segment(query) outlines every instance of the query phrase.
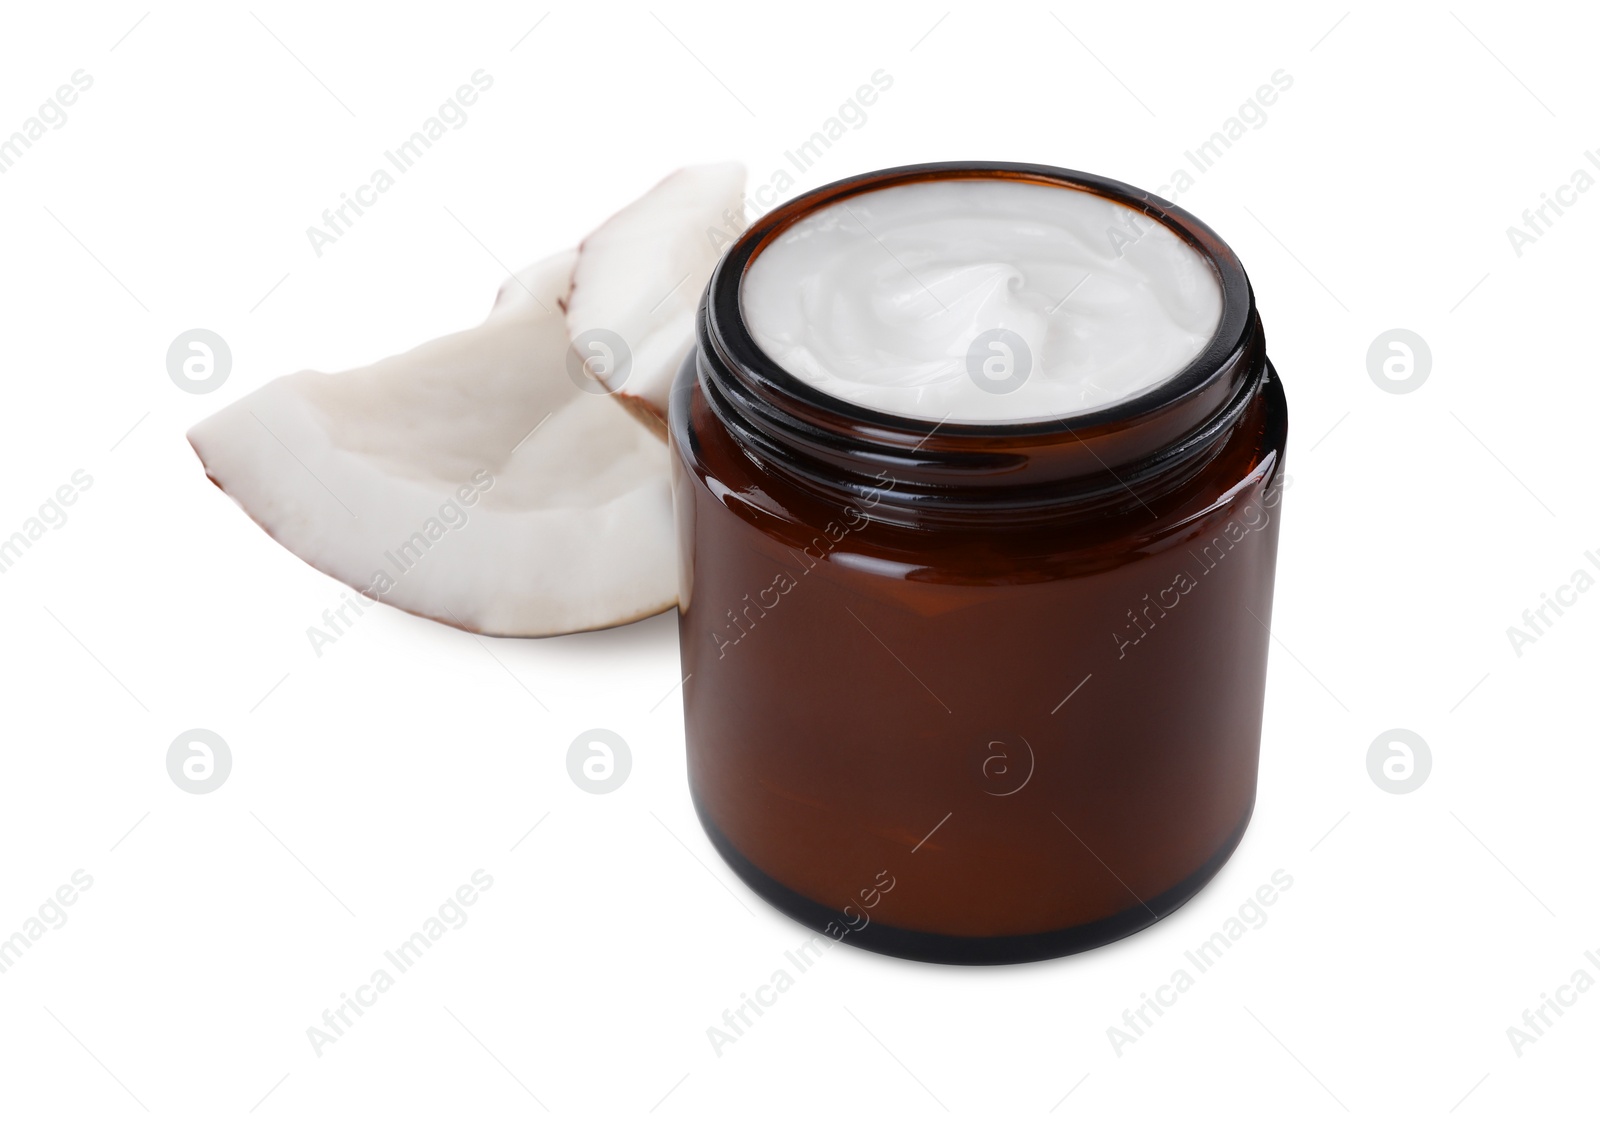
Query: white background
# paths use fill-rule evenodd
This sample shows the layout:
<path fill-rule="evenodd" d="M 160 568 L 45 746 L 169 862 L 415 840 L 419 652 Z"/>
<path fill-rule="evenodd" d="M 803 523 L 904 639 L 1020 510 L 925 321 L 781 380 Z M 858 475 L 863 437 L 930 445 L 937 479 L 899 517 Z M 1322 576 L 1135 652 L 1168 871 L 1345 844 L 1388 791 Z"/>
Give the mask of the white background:
<path fill-rule="evenodd" d="M 7 1120 L 529 1120 L 654 1117 L 665 1120 L 969 1119 L 1504 1120 L 1592 1108 L 1600 991 L 1585 993 L 1519 1058 L 1506 1034 L 1597 949 L 1594 688 L 1600 593 L 1587 593 L 1519 656 L 1505 631 L 1600 551 L 1593 497 L 1595 251 L 1600 191 L 1590 191 L 1519 257 L 1505 233 L 1600 147 L 1592 79 L 1596 27 L 1574 7 L 1281 5 L 1144 7 L 774 5 L 354 7 L 263 4 L 9 6 L 0 29 L 0 135 L 18 127 L 79 68 L 94 85 L 0 180 L 1 538 L 81 468 L 94 484 L 0 581 L 7 717 L 0 809 L 0 937 L 82 868 L 95 884 L 0 980 L 0 1116 Z M 1237 855 L 1205 891 L 1166 922 L 1106 949 L 1044 964 L 985 970 L 932 967 L 836 948 L 719 1058 L 705 1033 L 809 936 L 749 893 L 712 853 L 687 802 L 674 620 L 549 641 L 482 640 L 383 608 L 317 656 L 305 634 L 342 589 L 277 546 L 208 482 L 182 436 L 190 424 L 282 372 L 354 366 L 480 319 L 506 271 L 565 246 L 679 164 L 736 157 L 760 183 L 879 68 L 894 85 L 793 190 L 879 167 L 942 158 L 1027 160 L 1090 170 L 1155 189 L 1277 69 L 1294 78 L 1267 118 L 1175 200 L 1214 226 L 1248 266 L 1291 408 L 1289 468 L 1257 815 Z M 495 79 L 472 113 L 319 259 L 304 232 L 480 67 Z M 478 868 L 495 879 L 469 915 L 320 1059 L 305 1034 Z M 1117 1055 L 1106 1033 L 1280 867 L 1294 886 L 1143 1038 Z M 634 750 L 632 776 L 606 797 L 579 791 L 563 765 L 572 737 L 594 726 L 618 731 Z M 233 749 L 233 774 L 214 794 L 191 796 L 167 778 L 167 744 L 194 726 L 218 731 Z M 195 397 L 167 378 L 167 344 L 194 326 L 220 332 L 235 356 L 227 385 Z M 1368 744 L 1396 726 L 1427 740 L 1434 766 L 1419 790 L 1396 797 L 1368 778 Z M 1396 326 L 1427 339 L 1433 371 L 1415 393 L 1387 394 L 1367 374 L 1368 345 Z"/>

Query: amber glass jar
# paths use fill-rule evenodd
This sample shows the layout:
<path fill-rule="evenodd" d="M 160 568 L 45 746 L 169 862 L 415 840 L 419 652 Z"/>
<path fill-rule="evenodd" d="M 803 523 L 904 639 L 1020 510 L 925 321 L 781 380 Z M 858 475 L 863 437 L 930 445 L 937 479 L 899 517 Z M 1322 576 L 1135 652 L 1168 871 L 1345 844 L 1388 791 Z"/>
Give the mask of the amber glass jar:
<path fill-rule="evenodd" d="M 760 219 L 729 249 L 712 276 L 699 313 L 697 344 L 672 390 L 670 430 L 682 584 L 680 629 L 690 788 L 705 830 L 728 863 L 757 892 L 795 919 L 846 942 L 904 957 L 955 963 L 1021 962 L 1079 951 L 1133 933 L 1175 909 L 1210 880 L 1241 840 L 1254 804 L 1287 415 L 1243 266 L 1206 225 L 1165 201 L 1113 180 L 1037 165 L 949 163 L 894 169 L 842 181 L 803 196 Z M 1097 413 L 1027 424 L 942 424 L 875 412 L 815 391 L 759 350 L 740 314 L 743 272 L 777 232 L 816 209 L 859 193 L 935 178 L 1011 178 L 1101 194 L 1168 226 L 1213 266 L 1222 290 L 1221 325 L 1198 359 L 1150 391 Z"/>

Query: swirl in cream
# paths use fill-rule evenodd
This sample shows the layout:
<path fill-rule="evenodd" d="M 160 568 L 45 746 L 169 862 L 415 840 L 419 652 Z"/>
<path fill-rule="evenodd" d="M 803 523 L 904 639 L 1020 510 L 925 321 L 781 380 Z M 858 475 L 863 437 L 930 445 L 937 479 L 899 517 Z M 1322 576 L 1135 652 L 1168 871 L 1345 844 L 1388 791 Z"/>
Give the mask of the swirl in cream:
<path fill-rule="evenodd" d="M 1221 320 L 1222 294 L 1217 275 L 1204 257 L 1169 228 L 1126 205 L 1085 190 L 1007 179 L 954 179 L 917 182 L 866 192 L 819 209 L 788 226 L 753 258 L 741 285 L 742 314 L 758 346 L 790 374 L 832 396 L 872 410 L 918 419 L 964 423 L 1015 423 L 1081 415 L 1123 402 L 1176 375 L 1206 347 Z"/>

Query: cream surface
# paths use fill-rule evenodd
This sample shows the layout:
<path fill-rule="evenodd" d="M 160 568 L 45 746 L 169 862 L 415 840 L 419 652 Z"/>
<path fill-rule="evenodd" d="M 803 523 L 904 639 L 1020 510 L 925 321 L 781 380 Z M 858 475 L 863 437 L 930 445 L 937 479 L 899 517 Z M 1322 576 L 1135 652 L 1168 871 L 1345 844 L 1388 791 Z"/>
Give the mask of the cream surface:
<path fill-rule="evenodd" d="M 946 180 L 900 185 L 855 196 L 817 211 L 794 223 L 755 256 L 741 283 L 743 316 L 758 346 L 789 373 L 829 395 L 863 407 L 912 418 L 956 422 L 1020 422 L 1081 415 L 1127 400 L 1174 376 L 1204 349 L 1221 321 L 1222 287 L 1207 261 L 1167 227 L 1120 203 L 1077 189 L 1005 180 Z"/>

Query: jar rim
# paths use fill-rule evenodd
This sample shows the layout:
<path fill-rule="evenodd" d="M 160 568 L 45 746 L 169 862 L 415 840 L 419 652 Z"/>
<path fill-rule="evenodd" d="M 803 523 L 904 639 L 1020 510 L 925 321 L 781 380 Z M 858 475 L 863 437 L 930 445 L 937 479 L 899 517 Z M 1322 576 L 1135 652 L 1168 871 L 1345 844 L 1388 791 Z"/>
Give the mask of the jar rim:
<path fill-rule="evenodd" d="M 1249 280 L 1237 256 L 1211 228 L 1178 206 L 1131 185 L 1092 174 L 1038 164 L 958 161 L 908 165 L 850 177 L 803 194 L 757 219 L 732 244 L 715 267 L 702 300 L 697 327 L 698 355 L 690 357 L 706 396 L 726 426 L 770 463 L 788 464 L 815 486 L 844 493 L 881 492 L 883 475 L 908 488 L 915 506 L 992 506 L 1030 508 L 1059 502 L 1070 492 L 1095 497 L 1124 484 L 1124 477 L 1170 476 L 1174 465 L 1194 460 L 1240 415 L 1266 376 L 1264 342 Z M 745 273 L 760 251 L 792 224 L 823 207 L 866 193 L 913 183 L 954 179 L 1001 179 L 1085 191 L 1110 199 L 1161 223 L 1199 254 L 1216 275 L 1223 298 L 1218 325 L 1207 345 L 1181 370 L 1127 399 L 1084 414 L 1009 422 L 950 422 L 877 411 L 829 394 L 792 374 L 760 348 L 743 317 L 741 294 Z"/>
<path fill-rule="evenodd" d="M 842 179 L 796 197 L 753 222 L 731 246 L 712 276 L 706 295 L 723 314 L 718 323 L 731 357 L 762 383 L 813 408 L 829 410 L 878 427 L 921 433 L 1043 435 L 1071 430 L 1079 431 L 1138 416 L 1188 395 L 1219 371 L 1246 329 L 1253 305 L 1248 279 L 1236 254 L 1208 225 L 1173 203 L 1121 181 L 1070 169 L 1026 163 L 953 161 L 902 166 Z M 1006 180 L 1088 192 L 1127 206 L 1170 230 L 1196 252 L 1217 277 L 1223 298 L 1218 324 L 1207 344 L 1185 366 L 1131 397 L 1092 411 L 1050 418 L 1015 421 L 945 422 L 871 409 L 827 393 L 788 371 L 759 347 L 743 318 L 742 291 L 745 275 L 758 254 L 790 226 L 822 208 L 861 195 L 918 182 L 979 179 Z"/>

